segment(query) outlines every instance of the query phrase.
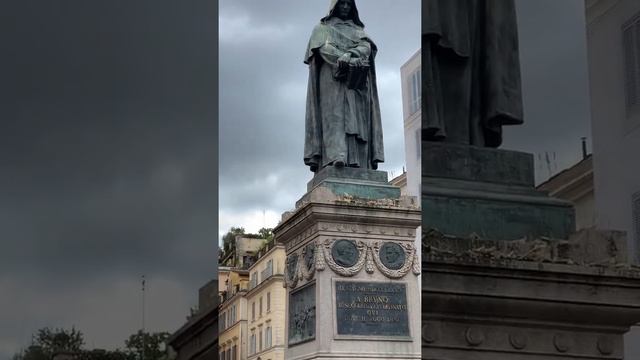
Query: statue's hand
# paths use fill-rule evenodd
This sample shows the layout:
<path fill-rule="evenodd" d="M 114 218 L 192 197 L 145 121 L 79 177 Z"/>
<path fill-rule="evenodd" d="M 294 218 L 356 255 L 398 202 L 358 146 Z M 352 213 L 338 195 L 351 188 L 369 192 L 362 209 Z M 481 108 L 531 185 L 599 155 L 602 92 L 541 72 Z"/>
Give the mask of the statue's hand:
<path fill-rule="evenodd" d="M 338 58 L 337 63 L 340 68 L 349 64 L 351 58 L 351 54 L 347 52 Z"/>
<path fill-rule="evenodd" d="M 361 67 L 363 66 L 363 62 L 362 59 L 355 57 L 350 59 L 350 64 L 353 66 L 357 67 Z"/>

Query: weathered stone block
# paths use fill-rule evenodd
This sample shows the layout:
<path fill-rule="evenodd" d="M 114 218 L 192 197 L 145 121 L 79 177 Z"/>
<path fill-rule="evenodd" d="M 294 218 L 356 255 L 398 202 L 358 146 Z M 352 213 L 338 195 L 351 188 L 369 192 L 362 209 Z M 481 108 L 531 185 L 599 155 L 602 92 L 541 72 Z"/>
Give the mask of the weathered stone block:
<path fill-rule="evenodd" d="M 422 141 L 422 177 L 455 179 L 479 182 L 485 182 L 509 185 L 534 186 L 534 162 L 531 154 L 521 152 L 448 143 Z"/>
<path fill-rule="evenodd" d="M 548 197 L 546 193 L 536 190 L 533 186 L 533 160 L 530 154 L 518 152 L 441 143 L 424 142 L 423 146 L 422 191 L 423 230 L 435 229 L 446 234 L 462 237 L 474 236 L 486 239 L 514 240 L 526 237 L 545 237 L 567 239 L 575 229 L 575 214 L 571 202 Z"/>

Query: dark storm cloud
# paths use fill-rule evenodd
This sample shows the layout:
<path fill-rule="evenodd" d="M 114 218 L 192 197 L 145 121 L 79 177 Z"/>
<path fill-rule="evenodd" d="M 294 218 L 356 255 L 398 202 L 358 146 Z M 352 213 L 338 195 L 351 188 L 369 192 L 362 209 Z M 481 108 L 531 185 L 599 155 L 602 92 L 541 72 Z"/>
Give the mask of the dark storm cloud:
<path fill-rule="evenodd" d="M 536 154 L 536 169 L 538 182 L 548 178 L 549 174 L 544 153 L 548 152 L 550 157 L 552 173 L 572 165 L 581 159 L 581 137 L 591 137 L 586 50 L 586 29 L 584 19 L 584 0 L 519 0 L 516 5 L 519 24 L 520 49 L 525 117 L 525 125 L 508 128 L 505 132 L 505 148 L 522 150 Z M 542 155 L 542 162 L 538 161 L 537 153 Z M 555 151 L 557 161 L 552 160 Z"/>
<path fill-rule="evenodd" d="M 250 216 L 252 212 L 271 211 L 272 227 L 280 213 L 293 207 L 295 202 L 306 190 L 306 183 L 313 175 L 302 162 L 305 105 L 308 68 L 302 61 L 311 30 L 328 11 L 330 1 L 301 2 L 296 0 L 280 0 L 267 2 L 243 1 L 225 1 L 220 4 L 220 193 L 221 231 L 225 231 L 231 226 L 248 226 L 252 224 L 236 223 L 246 219 L 261 226 L 264 222 L 261 216 Z M 399 69 L 420 47 L 419 0 L 397 2 L 358 1 L 357 5 L 366 29 L 380 49 L 376 61 L 384 131 L 386 161 L 381 168 L 398 173 L 404 164 L 403 127 Z"/>
<path fill-rule="evenodd" d="M 132 2 L 28 1 L 5 4 L 0 25 L 0 41 L 4 46 L 0 65 L 0 223 L 2 242 L 0 261 L 0 359 L 18 350 L 38 326 L 77 326 L 86 332 L 88 345 L 105 346 L 119 345 L 139 325 L 131 320 L 131 309 L 138 309 L 139 276 L 143 274 L 154 280 L 156 297 L 152 302 L 163 316 L 151 327 L 171 331 L 180 326 L 201 285 L 215 275 L 216 209 L 216 66 L 216 4 L 206 1 L 174 2 L 153 0 Z"/>

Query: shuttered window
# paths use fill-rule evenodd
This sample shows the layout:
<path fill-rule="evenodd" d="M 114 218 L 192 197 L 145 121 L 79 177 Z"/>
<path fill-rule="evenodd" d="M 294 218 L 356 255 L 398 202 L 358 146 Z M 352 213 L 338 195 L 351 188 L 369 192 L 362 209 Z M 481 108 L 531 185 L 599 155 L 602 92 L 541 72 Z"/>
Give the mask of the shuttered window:
<path fill-rule="evenodd" d="M 640 16 L 636 15 L 633 19 L 626 23 L 623 27 L 624 77 L 625 75 L 625 92 L 627 115 L 637 112 L 640 108 Z"/>
<path fill-rule="evenodd" d="M 633 196 L 632 201 L 632 217 L 633 225 L 634 239 L 633 239 L 640 249 L 640 192 L 636 192 Z"/>
<path fill-rule="evenodd" d="M 421 105 L 421 70 L 419 69 L 410 75 L 409 80 L 410 84 L 410 114 L 413 114 L 419 110 Z"/>

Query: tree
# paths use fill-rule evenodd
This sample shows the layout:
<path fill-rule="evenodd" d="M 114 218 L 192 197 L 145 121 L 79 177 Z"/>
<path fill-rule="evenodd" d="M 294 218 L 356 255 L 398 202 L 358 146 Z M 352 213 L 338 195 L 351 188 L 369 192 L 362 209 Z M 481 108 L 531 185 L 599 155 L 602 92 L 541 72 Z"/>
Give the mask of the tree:
<path fill-rule="evenodd" d="M 170 335 L 168 332 L 161 332 L 149 333 L 141 330 L 130 336 L 125 342 L 126 349 L 131 354 L 137 354 L 139 359 L 141 359 L 144 353 L 144 360 L 159 360 L 164 357 L 166 350 L 166 342 Z"/>
<path fill-rule="evenodd" d="M 237 235 L 241 235 L 245 234 L 245 229 L 242 227 L 231 227 L 231 229 L 222 237 L 223 243 L 223 249 L 226 255 L 227 254 L 235 247 L 235 238 Z"/>
<path fill-rule="evenodd" d="M 25 349 L 14 355 L 14 360 L 50 360 L 54 354 L 61 352 L 77 353 L 80 352 L 84 343 L 84 338 L 82 332 L 73 328 L 70 330 L 61 329 L 59 328 L 53 329 L 46 327 L 37 331 L 32 340 L 32 344 Z"/>
<path fill-rule="evenodd" d="M 273 238 L 273 228 L 262 228 L 258 231 L 258 235 L 260 235 L 260 237 L 267 240 L 267 242 L 271 241 Z"/>

